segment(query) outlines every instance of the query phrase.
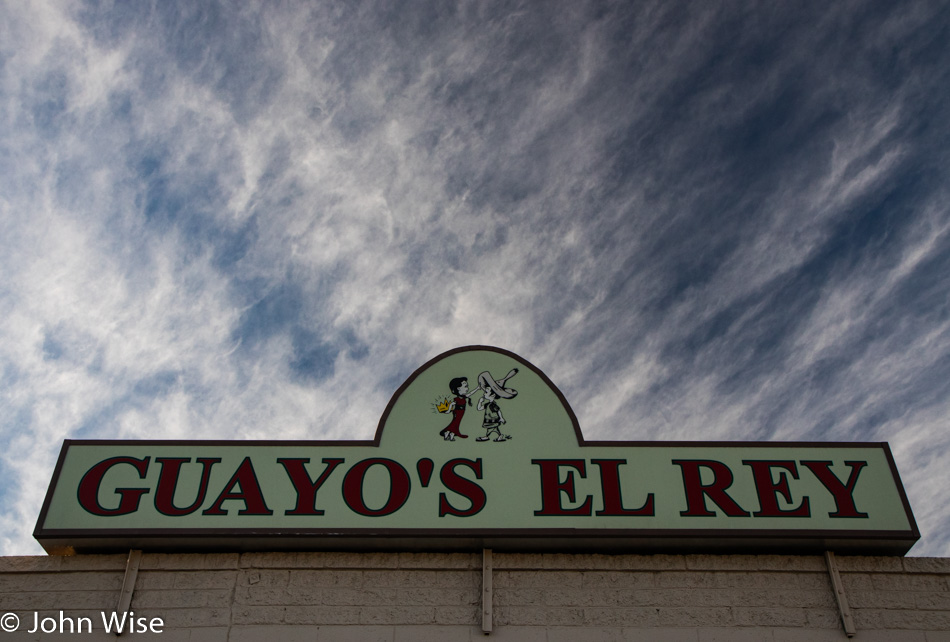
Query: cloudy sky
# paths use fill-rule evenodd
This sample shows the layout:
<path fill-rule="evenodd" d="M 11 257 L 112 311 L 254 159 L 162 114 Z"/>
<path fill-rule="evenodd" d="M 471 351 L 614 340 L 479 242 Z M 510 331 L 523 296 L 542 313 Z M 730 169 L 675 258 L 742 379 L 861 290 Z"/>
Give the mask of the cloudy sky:
<path fill-rule="evenodd" d="M 923 535 L 912 555 L 950 556 L 950 54 L 950 10 L 944 2 L 445 2 L 22 2 L 0 5 L 0 555 L 42 553 L 31 532 L 64 438 L 369 439 L 391 394 L 419 365 L 447 349 L 470 344 L 499 345 L 538 365 L 566 394 L 588 439 L 889 441 Z"/>

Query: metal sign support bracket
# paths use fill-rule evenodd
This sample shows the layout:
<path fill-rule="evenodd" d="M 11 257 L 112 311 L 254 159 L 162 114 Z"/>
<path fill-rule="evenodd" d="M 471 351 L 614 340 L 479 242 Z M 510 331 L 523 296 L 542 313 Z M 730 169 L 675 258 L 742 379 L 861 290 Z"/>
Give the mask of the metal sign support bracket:
<path fill-rule="evenodd" d="M 116 614 L 128 612 L 130 608 L 136 580 L 142 555 L 142 550 L 131 549 L 129 553 L 123 582 L 116 606 Z M 116 635 L 121 635 L 121 632 L 117 632 Z"/>
<path fill-rule="evenodd" d="M 853 618 L 842 581 L 841 580 L 835 558 L 835 554 L 831 551 L 826 551 L 825 556 L 826 562 L 844 630 L 847 636 L 850 638 L 855 637 L 856 631 Z"/>
<path fill-rule="evenodd" d="M 482 566 L 482 631 L 486 636 L 492 632 L 493 624 L 492 606 L 493 600 L 492 573 L 493 573 L 492 560 L 492 549 L 483 549 Z"/>

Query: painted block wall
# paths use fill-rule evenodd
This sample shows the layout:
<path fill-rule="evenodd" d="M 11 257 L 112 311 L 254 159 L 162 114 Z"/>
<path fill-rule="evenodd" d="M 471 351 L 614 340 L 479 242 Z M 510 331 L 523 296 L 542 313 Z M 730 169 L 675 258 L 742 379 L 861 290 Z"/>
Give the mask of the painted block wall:
<path fill-rule="evenodd" d="M 481 630 L 482 554 L 344 553 L 147 554 L 142 556 L 130 609 L 138 617 L 163 619 L 162 633 L 127 633 L 121 639 L 257 642 L 346 640 L 415 641 L 441 640 L 596 641 L 640 640 L 706 642 L 821 642 L 846 639 L 823 556 L 662 555 L 567 555 L 494 553 L 493 558 L 493 630 L 487 637 Z M 9 640 L 117 639 L 104 631 L 100 613 L 114 611 L 127 565 L 125 554 L 0 558 L 0 616 L 12 612 L 21 622 L 17 631 L 0 635 Z M 837 556 L 838 567 L 854 614 L 857 641 L 950 642 L 950 559 Z M 57 636 L 28 630 L 44 618 L 66 628 L 86 616 L 94 631 Z"/>

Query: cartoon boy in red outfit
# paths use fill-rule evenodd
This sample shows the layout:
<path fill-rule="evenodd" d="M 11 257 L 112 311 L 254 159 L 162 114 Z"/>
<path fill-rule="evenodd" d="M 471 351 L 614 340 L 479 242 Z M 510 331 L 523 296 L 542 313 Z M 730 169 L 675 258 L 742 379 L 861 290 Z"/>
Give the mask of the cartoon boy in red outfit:
<path fill-rule="evenodd" d="M 438 433 L 447 441 L 455 441 L 455 437 L 466 438 L 469 436 L 460 433 L 460 425 L 465 412 L 466 404 L 471 405 L 471 401 L 470 397 L 477 392 L 479 387 L 469 393 L 469 385 L 466 377 L 459 377 L 451 380 L 449 384 L 449 388 L 455 397 L 445 412 L 452 412 L 453 418 L 449 425 Z"/>

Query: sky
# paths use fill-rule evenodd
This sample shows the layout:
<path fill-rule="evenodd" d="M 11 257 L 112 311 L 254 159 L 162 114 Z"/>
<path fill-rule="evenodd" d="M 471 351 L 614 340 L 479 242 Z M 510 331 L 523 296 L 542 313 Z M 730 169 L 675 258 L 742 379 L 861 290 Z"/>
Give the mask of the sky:
<path fill-rule="evenodd" d="M 394 2 L 48 2 L 23 0 L 0 6 L 0 555 L 43 554 L 32 533 L 63 439 L 370 439 L 391 395 L 416 368 L 447 349 L 486 344 L 513 351 L 541 369 L 565 393 L 588 440 L 888 441 L 923 536 L 911 555 L 950 556 L 950 55 L 950 5 L 944 2 L 583 2 Z"/>

